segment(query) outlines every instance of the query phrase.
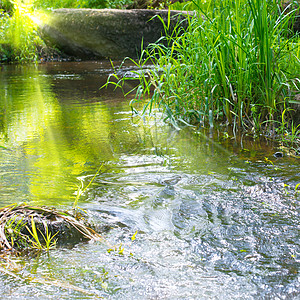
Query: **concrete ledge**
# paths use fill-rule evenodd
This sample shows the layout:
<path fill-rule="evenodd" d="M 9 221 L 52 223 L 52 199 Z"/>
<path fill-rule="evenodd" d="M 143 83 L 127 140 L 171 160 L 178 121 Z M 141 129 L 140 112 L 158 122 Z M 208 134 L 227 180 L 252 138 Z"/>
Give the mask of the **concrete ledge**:
<path fill-rule="evenodd" d="M 119 59 L 126 57 L 137 58 L 141 52 L 141 46 L 143 41 L 143 48 L 157 41 L 164 33 L 164 27 L 161 18 L 167 25 L 168 21 L 168 10 L 157 10 L 137 9 L 127 10 L 105 9 L 58 9 L 50 13 L 46 24 L 40 27 L 41 36 L 49 46 L 57 48 L 65 54 L 84 59 L 106 58 Z M 172 30 L 179 21 L 181 27 L 187 27 L 187 14 L 179 11 L 170 11 L 170 26 L 169 30 Z"/>

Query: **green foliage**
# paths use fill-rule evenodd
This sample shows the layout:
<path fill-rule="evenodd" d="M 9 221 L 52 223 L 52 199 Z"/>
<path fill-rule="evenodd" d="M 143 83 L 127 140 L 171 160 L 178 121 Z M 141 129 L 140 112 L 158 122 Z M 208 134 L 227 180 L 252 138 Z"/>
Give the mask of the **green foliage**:
<path fill-rule="evenodd" d="M 193 2 L 197 9 L 195 16 L 189 18 L 187 28 L 184 32 L 178 27 L 170 31 L 169 24 L 164 24 L 167 35 L 147 49 L 143 54 L 144 61 L 153 61 L 155 68 L 139 74 L 140 84 L 136 91 L 136 95 L 131 104 L 135 105 L 151 97 L 144 107 L 143 114 L 147 109 L 151 109 L 156 105 L 164 109 L 166 119 L 176 126 L 181 122 L 186 123 L 212 123 L 209 119 L 210 115 L 219 120 L 228 122 L 234 126 L 240 126 L 257 129 L 261 129 L 263 125 L 269 126 L 273 120 L 281 121 L 281 112 L 288 106 L 289 102 L 299 90 L 300 82 L 299 78 L 300 70 L 299 54 L 300 48 L 299 36 L 291 34 L 289 27 L 290 22 L 296 11 L 284 12 L 278 1 L 256 0 L 244 0 L 232 1 L 206 1 L 204 6 L 201 1 Z M 119 78 L 118 86 L 126 79 Z"/>
<path fill-rule="evenodd" d="M 107 0 L 85 0 L 83 6 L 81 7 L 86 8 L 90 8 L 99 9 L 106 8 L 107 6 Z"/>
<path fill-rule="evenodd" d="M 35 0 L 34 2 L 34 6 L 35 8 L 44 9 L 49 9 L 54 8 L 52 9 L 61 8 L 91 8 L 95 9 L 112 8 L 123 8 L 127 5 L 133 1 L 129 0 L 47 0 L 43 1 L 39 0 Z"/>
<path fill-rule="evenodd" d="M 13 1 L 7 0 L 0 0 L 0 10 L 3 10 L 5 12 L 10 12 L 13 10 L 14 4 L 13 6 Z"/>
<path fill-rule="evenodd" d="M 12 218 L 8 220 L 5 226 L 4 231 L 7 236 L 9 236 L 9 241 L 11 245 L 12 248 L 23 248 L 27 246 L 27 240 L 23 238 L 22 239 L 21 231 L 25 225 L 22 219 L 18 220 L 16 220 L 16 217 L 12 217 Z"/>
<path fill-rule="evenodd" d="M 175 2 L 168 7 L 172 10 L 190 11 L 194 11 L 198 10 L 198 8 L 197 4 L 199 4 L 199 1 L 196 3 L 192 1 L 183 1 L 181 2 L 177 1 Z M 202 1 L 201 4 L 202 8 L 208 9 L 207 8 L 207 6 L 212 2 L 210 1 Z"/>
<path fill-rule="evenodd" d="M 36 60 L 37 56 L 37 50 L 42 44 L 41 40 L 37 34 L 37 27 L 31 17 L 30 12 L 31 12 L 30 7 L 26 6 L 22 2 L 18 1 L 19 2 L 14 2 L 14 7 L 11 12 L 11 15 L 6 12 L 2 11 L 2 15 L 0 19 L 0 60 L 5 62 L 12 61 L 27 62 Z"/>
<path fill-rule="evenodd" d="M 282 144 L 287 146 L 297 144 L 299 143 L 300 133 L 300 123 L 296 126 L 293 121 L 288 122 L 286 115 L 286 114 L 288 110 L 286 108 L 282 113 L 281 117 L 281 121 L 277 121 L 276 123 L 278 123 L 278 127 L 276 129 L 277 132 L 280 137 Z"/>
<path fill-rule="evenodd" d="M 134 1 L 132 0 L 107 0 L 107 7 L 109 8 L 116 9 L 120 9 L 124 8 L 129 5 Z"/>
<path fill-rule="evenodd" d="M 48 9 L 67 8 L 104 8 L 105 6 L 105 0 L 47 0 L 43 1 L 39 0 L 35 0 L 33 3 L 33 7 L 35 8 L 42 9 Z"/>
<path fill-rule="evenodd" d="M 81 180 L 81 186 L 78 186 L 78 188 L 75 199 L 73 205 L 73 209 L 75 212 L 75 214 L 78 207 L 78 202 L 81 196 L 89 187 L 93 182 L 94 180 L 101 170 L 103 166 L 103 164 L 101 164 L 101 165 L 94 176 L 93 177 L 85 188 L 83 185 L 83 183 Z"/>

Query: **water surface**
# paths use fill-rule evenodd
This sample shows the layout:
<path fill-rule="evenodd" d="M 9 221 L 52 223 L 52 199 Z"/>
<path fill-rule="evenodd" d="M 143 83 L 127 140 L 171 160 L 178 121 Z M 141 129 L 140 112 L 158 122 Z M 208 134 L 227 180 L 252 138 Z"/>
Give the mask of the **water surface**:
<path fill-rule="evenodd" d="M 285 154 L 283 158 L 276 158 L 272 155 L 278 150 L 277 145 L 268 140 L 254 140 L 246 136 L 235 138 L 216 130 L 197 130 L 189 127 L 178 132 L 162 122 L 158 115 L 145 122 L 131 114 L 130 107 L 120 91 L 111 88 L 99 90 L 112 72 L 110 63 L 98 62 L 53 63 L 35 66 L 3 66 L 0 75 L 0 206 L 23 202 L 71 210 L 78 186 L 88 184 L 103 163 L 102 169 L 80 200 L 78 205 L 86 211 L 93 225 L 103 232 L 103 242 L 83 243 L 17 259 L 15 269 L 0 274 L 0 297 L 22 299 L 94 299 L 99 296 L 108 299 L 296 299 L 300 297 L 299 256 L 299 196 L 294 187 L 300 182 L 299 159 Z M 128 83 L 127 90 L 136 83 Z M 128 65 L 122 72 L 132 69 Z"/>

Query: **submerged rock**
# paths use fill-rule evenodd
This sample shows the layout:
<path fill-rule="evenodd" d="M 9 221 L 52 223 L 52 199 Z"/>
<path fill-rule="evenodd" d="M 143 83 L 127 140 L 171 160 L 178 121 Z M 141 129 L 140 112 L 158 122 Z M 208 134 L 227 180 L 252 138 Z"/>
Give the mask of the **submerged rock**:
<path fill-rule="evenodd" d="M 56 47 L 64 53 L 79 58 L 85 59 L 104 58 L 121 59 L 126 57 L 137 58 L 140 54 L 142 49 L 155 42 L 165 33 L 165 28 L 162 22 L 162 19 L 167 26 L 169 16 L 169 31 L 172 32 L 176 25 L 183 27 L 187 27 L 187 14 L 180 11 L 137 9 L 128 10 L 108 9 L 58 9 L 52 11 L 49 15 L 47 20 L 40 27 L 41 36 L 50 47 Z"/>
<path fill-rule="evenodd" d="M 39 244 L 43 247 L 47 248 L 47 239 L 51 245 L 58 244 L 62 245 L 65 244 L 76 243 L 81 241 L 94 240 L 100 239 L 100 235 L 95 232 L 83 219 L 79 219 L 72 215 L 66 212 L 58 211 L 54 209 L 46 207 L 37 207 L 25 205 L 13 205 L 0 209 L 0 251 L 6 250 L 13 251 L 20 251 L 26 249 L 39 248 L 37 244 Z"/>

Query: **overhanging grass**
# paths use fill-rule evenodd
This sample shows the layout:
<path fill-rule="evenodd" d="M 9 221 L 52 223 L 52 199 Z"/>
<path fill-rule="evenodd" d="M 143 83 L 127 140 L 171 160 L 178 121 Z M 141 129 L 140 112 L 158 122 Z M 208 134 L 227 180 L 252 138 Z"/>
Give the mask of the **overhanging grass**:
<path fill-rule="evenodd" d="M 140 74 L 140 84 L 137 90 L 133 105 L 150 96 L 149 102 L 143 108 L 151 108 L 157 105 L 165 111 L 167 119 L 177 127 L 180 122 L 189 123 L 208 123 L 210 114 L 217 120 L 226 122 L 236 127 L 241 127 L 259 130 L 281 120 L 282 112 L 289 107 L 289 103 L 299 91 L 300 83 L 299 77 L 300 73 L 299 53 L 300 49 L 299 37 L 292 33 L 289 25 L 295 14 L 294 10 L 284 10 L 279 1 L 255 0 L 242 0 L 232 1 L 207 1 L 204 7 L 201 2 L 193 2 L 197 9 L 194 17 L 189 18 L 189 26 L 182 35 L 179 27 L 163 38 L 171 47 L 164 47 L 162 40 L 150 46 L 143 54 L 143 58 L 154 63 L 155 67 L 146 74 Z M 168 23 L 164 25 L 168 32 Z"/>

